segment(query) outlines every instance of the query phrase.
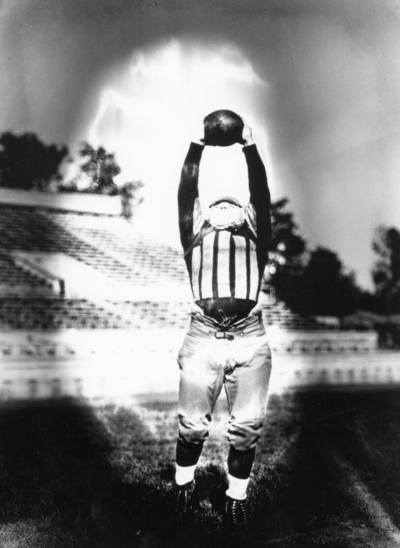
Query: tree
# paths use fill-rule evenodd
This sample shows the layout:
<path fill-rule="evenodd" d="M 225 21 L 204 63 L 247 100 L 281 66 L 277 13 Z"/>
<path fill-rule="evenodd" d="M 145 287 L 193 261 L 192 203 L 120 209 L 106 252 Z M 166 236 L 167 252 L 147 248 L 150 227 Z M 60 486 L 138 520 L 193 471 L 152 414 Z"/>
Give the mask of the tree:
<path fill-rule="evenodd" d="M 88 177 L 89 183 L 88 188 L 85 189 L 85 192 L 113 195 L 118 194 L 118 188 L 112 179 L 122 171 L 116 161 L 114 153 L 109 153 L 101 146 L 96 149 L 86 142 L 80 144 L 79 154 L 85 161 L 80 167 L 80 171 Z"/>
<path fill-rule="evenodd" d="M 388 314 L 400 312 L 400 232 L 394 227 L 389 228 L 384 226 L 379 226 L 376 230 L 373 242 L 373 249 L 378 257 L 372 271 L 372 275 L 375 287 L 375 293 L 379 300 L 381 311 Z"/>
<path fill-rule="evenodd" d="M 142 203 L 143 199 L 142 197 L 138 198 L 137 193 L 143 187 L 143 183 L 140 181 L 134 181 L 130 182 L 126 182 L 121 188 L 120 193 L 122 201 L 122 215 L 126 220 L 130 221 L 132 220 L 134 211 L 138 205 Z"/>
<path fill-rule="evenodd" d="M 287 208 L 288 200 L 284 198 L 271 204 L 271 210 L 272 232 L 270 250 L 270 259 L 268 273 L 268 283 L 274 288 L 277 299 L 284 301 L 290 308 L 302 315 L 322 315 L 343 316 L 355 312 L 364 292 L 356 284 L 354 274 L 345 272 L 344 266 L 336 253 L 323 247 L 319 247 L 310 252 L 292 213 Z"/>
<path fill-rule="evenodd" d="M 6 188 L 28 190 L 46 190 L 51 182 L 60 180 L 60 168 L 68 153 L 68 148 L 64 145 L 59 146 L 54 144 L 50 145 L 44 144 L 35 133 L 27 133 L 20 135 L 16 135 L 11 132 L 5 132 L 0 135 L 0 186 Z"/>
<path fill-rule="evenodd" d="M 345 272 L 344 266 L 336 253 L 326 248 L 318 247 L 311 253 L 309 260 L 302 273 L 296 281 L 296 295 L 291 304 L 294 310 L 304 315 L 336 316 L 341 317 L 354 312 L 357 308 L 360 294 L 360 290 L 355 281 L 354 274 Z"/>
<path fill-rule="evenodd" d="M 298 227 L 294 220 L 293 215 L 287 208 L 288 199 L 284 198 L 271 204 L 271 229 L 270 258 L 268 271 L 269 273 L 269 283 L 274 287 L 277 298 L 281 299 L 287 302 L 292 301 L 292 294 L 295 289 L 297 280 L 304 268 L 306 253 L 306 240 L 300 235 Z"/>

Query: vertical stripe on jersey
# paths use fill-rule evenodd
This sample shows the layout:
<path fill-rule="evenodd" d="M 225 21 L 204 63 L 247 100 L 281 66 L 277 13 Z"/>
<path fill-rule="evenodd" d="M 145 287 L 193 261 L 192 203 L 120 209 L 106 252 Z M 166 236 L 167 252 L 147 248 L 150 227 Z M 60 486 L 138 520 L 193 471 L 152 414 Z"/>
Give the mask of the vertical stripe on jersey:
<path fill-rule="evenodd" d="M 257 299 L 259 281 L 258 260 L 257 262 L 256 246 L 253 240 L 249 240 L 249 251 L 250 273 L 250 282 L 249 295 L 249 299 L 256 301 Z"/>
<path fill-rule="evenodd" d="M 230 242 L 229 257 L 229 265 L 230 287 L 230 295 L 231 297 L 235 297 L 235 285 L 236 281 L 235 264 L 235 243 L 232 237 L 231 238 Z"/>
<path fill-rule="evenodd" d="M 212 283 L 213 269 L 214 248 L 215 232 L 213 232 L 208 234 L 203 238 L 202 243 L 202 277 L 200 283 L 200 298 L 209 298 L 213 296 L 213 287 Z"/>
<path fill-rule="evenodd" d="M 201 249 L 200 245 L 194 247 L 192 251 L 191 272 L 191 279 L 193 296 L 195 301 L 200 300 L 200 282 L 199 277 L 201 270 Z"/>
<path fill-rule="evenodd" d="M 217 274 L 218 297 L 231 297 L 230 271 L 230 257 L 231 237 L 231 233 L 227 231 L 222 231 L 218 233 L 218 252 L 217 259 L 218 263 Z"/>
<path fill-rule="evenodd" d="M 219 243 L 219 231 L 216 231 L 215 234 L 213 248 L 212 271 L 212 295 L 214 299 L 218 299 L 218 265 Z"/>
<path fill-rule="evenodd" d="M 242 236 L 238 236 L 232 235 L 235 246 L 235 288 L 234 297 L 236 298 L 247 299 L 247 272 L 246 249 L 246 239 Z"/>
<path fill-rule="evenodd" d="M 247 288 L 246 299 L 249 299 L 250 287 L 250 265 L 251 267 L 250 260 L 250 250 L 249 241 L 250 240 L 246 239 L 246 286 Z"/>

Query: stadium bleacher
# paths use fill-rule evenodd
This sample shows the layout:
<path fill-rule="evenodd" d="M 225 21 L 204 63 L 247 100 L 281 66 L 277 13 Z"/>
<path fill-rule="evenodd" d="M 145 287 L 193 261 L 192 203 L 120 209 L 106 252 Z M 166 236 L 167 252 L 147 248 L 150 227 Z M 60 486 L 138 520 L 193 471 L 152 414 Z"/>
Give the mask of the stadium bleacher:
<path fill-rule="evenodd" d="M 0 329 L 35 330 L 82 329 L 100 329 L 111 328 L 115 329 L 129 327 L 129 322 L 116 314 L 91 302 L 83 300 L 62 299 L 56 298 L 4 298 L 0 300 Z"/>
<path fill-rule="evenodd" d="M 54 212 L 49 212 L 44 215 L 58 224 L 62 222 L 62 226 L 81 241 L 95 248 L 110 257 L 114 257 L 118 260 L 129 266 L 136 282 L 144 281 L 148 283 L 159 283 L 161 274 L 164 282 L 173 281 L 182 281 L 186 282 L 187 276 L 181 253 L 173 248 L 152 240 L 146 239 L 141 236 L 134 236 L 130 225 L 120 217 L 109 217 L 105 219 L 104 216 L 79 214 L 68 212 L 62 214 Z"/>
<path fill-rule="evenodd" d="M 188 302 L 177 299 L 183 285 L 188 286 L 186 268 L 180 251 L 161 243 L 144 238 L 134 233 L 130 224 L 120 216 L 66 211 L 54 209 L 4 204 L 0 204 L 0 327 L 17 329 L 120 328 L 127 327 L 144 328 L 154 326 L 183 328 L 187 325 L 188 311 Z M 104 277 L 106 285 L 118 288 L 121 295 L 125 287 L 128 297 L 133 287 L 139 288 L 135 300 L 129 299 L 110 302 L 106 308 L 84 299 L 64 299 L 55 293 L 50 281 L 26 271 L 15 263 L 14 252 L 63 253 L 100 272 Z M 287 329 L 317 329 L 321 327 L 315 320 L 302 318 L 289 310 L 283 303 L 270 301 L 264 306 L 263 315 L 265 323 Z M 150 301 L 151 291 L 161 285 L 170 299 L 161 302 L 157 297 Z M 11 286 L 17 286 L 22 295 L 16 295 Z M 141 300 L 139 291 L 147 289 L 146 295 Z M 35 288 L 43 288 L 39 299 Z M 116 312 L 119 307 L 122 313 L 122 318 Z"/>
<path fill-rule="evenodd" d="M 15 288 L 19 288 L 23 286 L 34 289 L 38 288 L 43 288 L 43 286 L 51 287 L 51 284 L 42 279 L 37 277 L 15 264 L 12 258 L 8 255 L 0 253 L 0 294 L 2 293 L 1 288 L 2 285 L 6 285 L 8 290 Z"/>

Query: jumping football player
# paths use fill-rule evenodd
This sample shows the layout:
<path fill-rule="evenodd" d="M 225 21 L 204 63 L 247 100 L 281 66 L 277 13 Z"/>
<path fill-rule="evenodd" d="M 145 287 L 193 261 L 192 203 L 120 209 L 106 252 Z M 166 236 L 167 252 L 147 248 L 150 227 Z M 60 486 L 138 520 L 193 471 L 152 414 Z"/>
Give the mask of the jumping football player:
<path fill-rule="evenodd" d="M 257 303 L 262 279 L 267 260 L 271 229 L 270 212 L 270 197 L 265 168 L 253 140 L 250 128 L 242 124 L 240 141 L 247 166 L 250 201 L 245 206 L 234 197 L 222 196 L 203 211 L 200 204 L 198 186 L 200 162 L 204 146 L 208 145 L 207 132 L 196 142 L 191 143 L 183 166 L 178 194 L 180 234 L 196 309 L 191 315 L 190 327 L 179 353 L 178 360 L 180 369 L 179 410 L 179 428 L 176 451 L 176 512 L 183 514 L 188 512 L 195 485 L 195 470 L 211 425 L 213 409 L 224 384 L 230 413 L 227 435 L 229 444 L 228 469 L 229 488 L 226 493 L 225 517 L 236 527 L 247 527 L 246 502 L 247 488 L 265 413 L 271 366 L 271 354 L 261 315 L 260 307 Z M 204 121 L 207 130 L 207 117 Z"/>

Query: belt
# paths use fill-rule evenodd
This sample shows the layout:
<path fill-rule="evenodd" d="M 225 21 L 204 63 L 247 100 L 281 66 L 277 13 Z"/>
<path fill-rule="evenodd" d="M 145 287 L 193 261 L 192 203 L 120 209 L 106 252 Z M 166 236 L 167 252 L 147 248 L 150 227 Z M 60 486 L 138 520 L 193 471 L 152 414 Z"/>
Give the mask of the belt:
<path fill-rule="evenodd" d="M 264 328 L 261 317 L 261 313 L 255 316 L 250 316 L 229 325 L 224 325 L 209 317 L 196 312 L 192 314 L 192 321 L 196 322 L 199 326 L 198 322 L 208 328 L 208 335 L 213 335 L 218 339 L 234 340 L 235 338 L 253 335 L 262 328 L 264 332 Z"/>

